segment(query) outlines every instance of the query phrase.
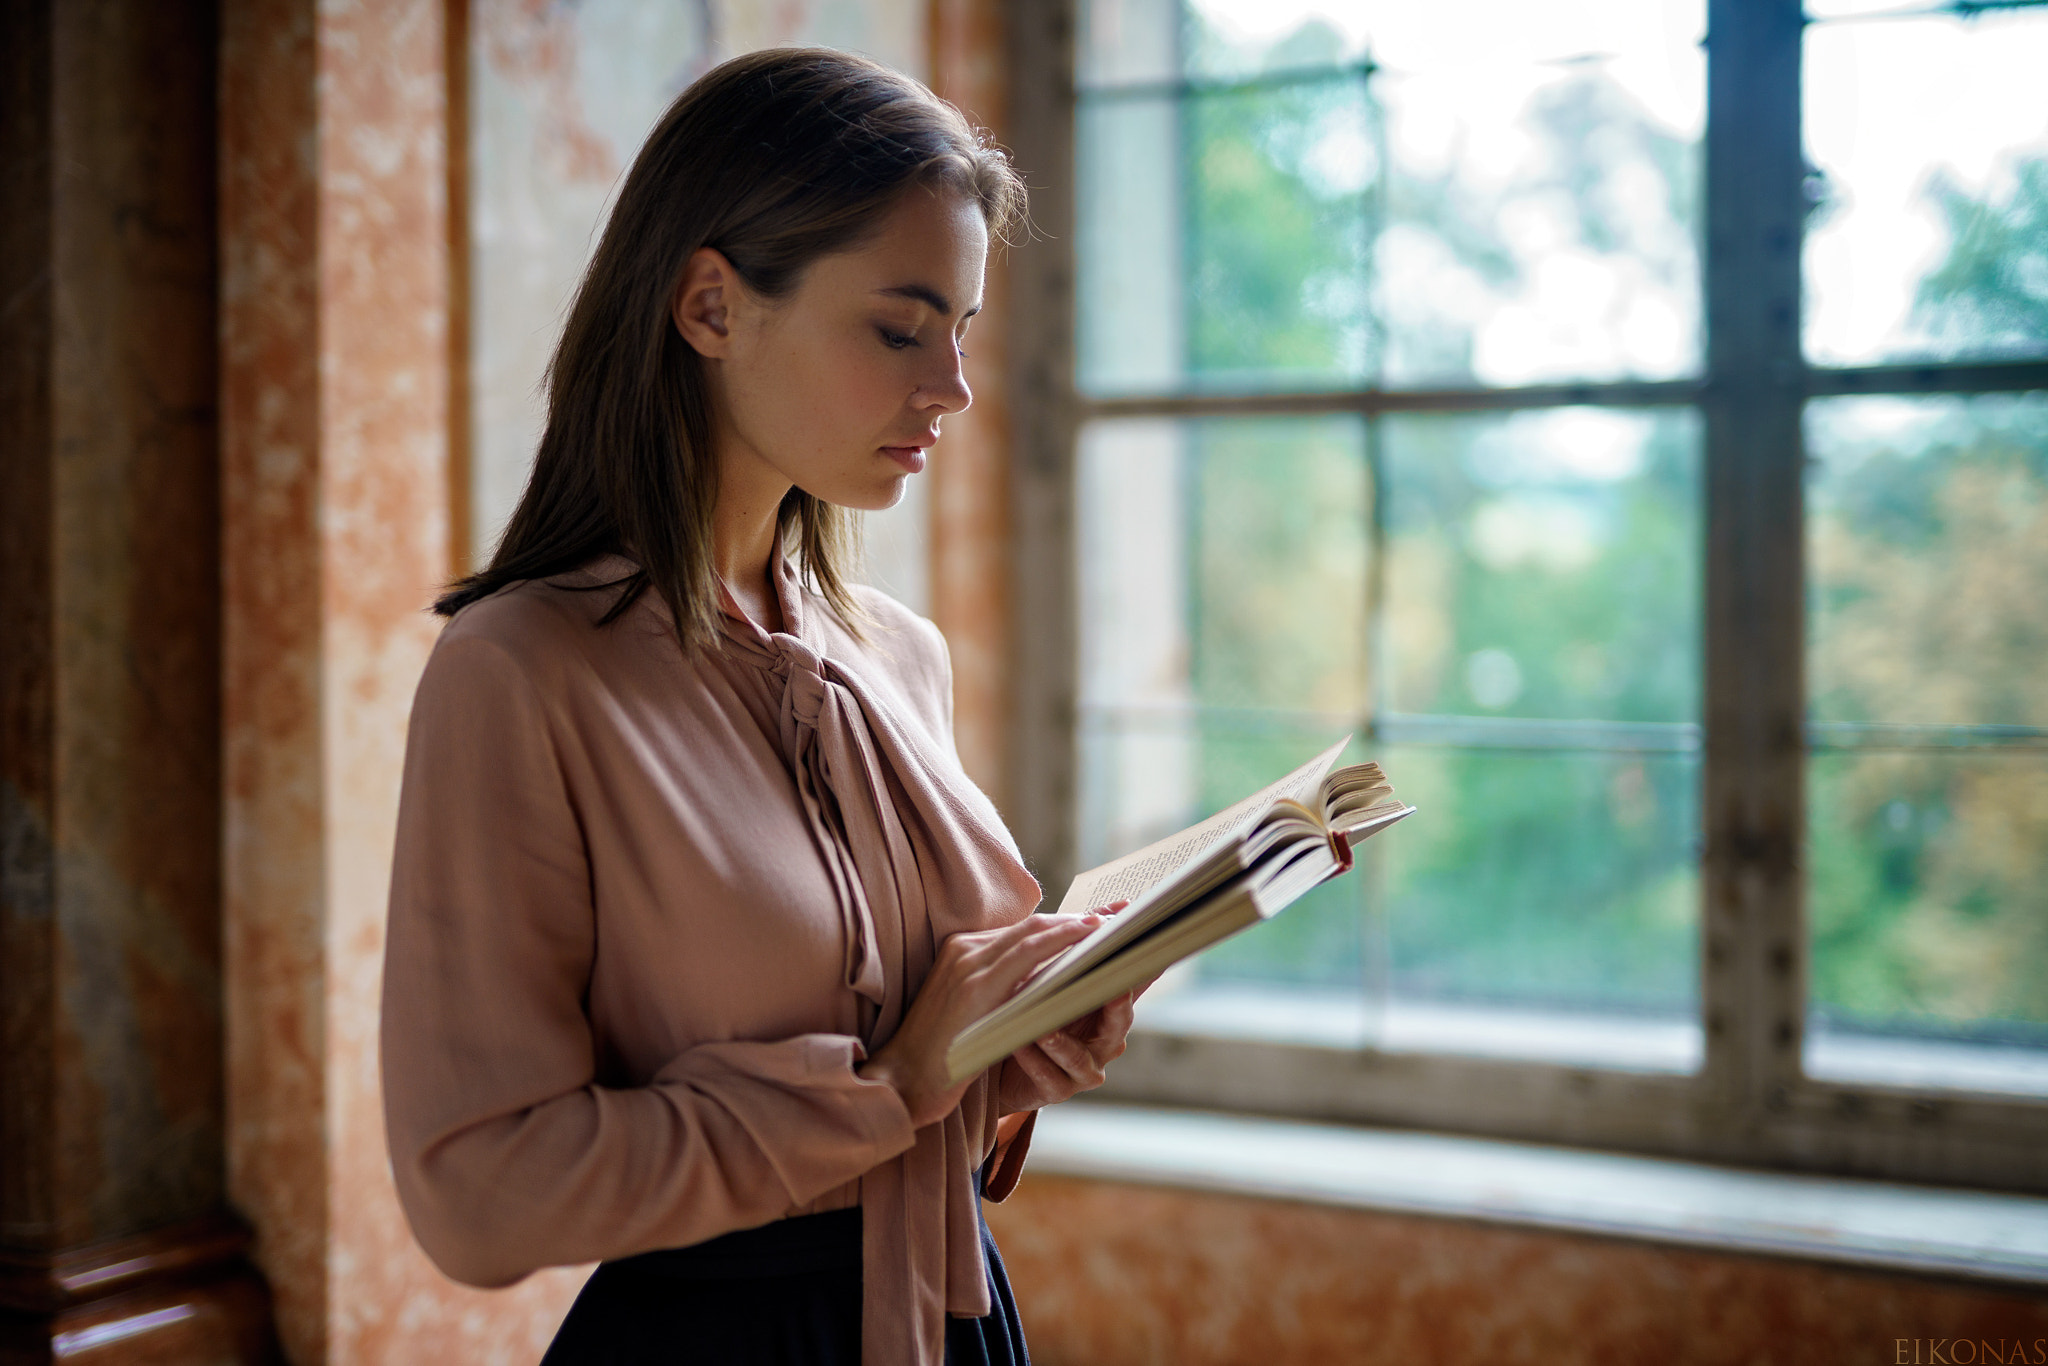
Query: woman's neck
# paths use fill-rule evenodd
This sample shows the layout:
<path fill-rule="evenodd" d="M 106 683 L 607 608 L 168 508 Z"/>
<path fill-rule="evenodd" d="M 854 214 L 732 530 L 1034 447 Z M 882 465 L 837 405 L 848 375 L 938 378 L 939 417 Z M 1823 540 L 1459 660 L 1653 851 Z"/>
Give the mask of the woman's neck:
<path fill-rule="evenodd" d="M 774 557 L 780 552 L 778 528 L 781 503 L 792 485 L 756 463 L 727 459 L 721 462 L 721 481 L 713 518 L 713 567 L 743 612 L 766 631 L 775 632 L 785 629 L 776 588 Z"/>

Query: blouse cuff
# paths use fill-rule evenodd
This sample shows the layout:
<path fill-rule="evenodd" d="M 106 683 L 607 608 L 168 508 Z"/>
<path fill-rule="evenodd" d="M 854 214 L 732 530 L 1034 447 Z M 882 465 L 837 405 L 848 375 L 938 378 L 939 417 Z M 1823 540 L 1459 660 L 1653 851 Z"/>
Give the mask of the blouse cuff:
<path fill-rule="evenodd" d="M 1020 1179 L 1039 1111 L 1034 1110 L 1027 1113 L 1022 1123 L 1007 1142 L 999 1142 L 990 1159 L 982 1192 L 983 1199 L 999 1204 L 1014 1191 Z"/>
<path fill-rule="evenodd" d="M 845 1072 L 860 1098 L 857 1114 L 869 1125 L 870 1141 L 879 1147 L 887 1148 L 891 1157 L 916 1145 L 916 1128 L 900 1093 L 888 1083 L 861 1077 L 856 1068 L 868 1058 L 865 1046 L 859 1039 L 851 1036 L 826 1036 L 843 1039 L 850 1049 L 844 1064 Z"/>

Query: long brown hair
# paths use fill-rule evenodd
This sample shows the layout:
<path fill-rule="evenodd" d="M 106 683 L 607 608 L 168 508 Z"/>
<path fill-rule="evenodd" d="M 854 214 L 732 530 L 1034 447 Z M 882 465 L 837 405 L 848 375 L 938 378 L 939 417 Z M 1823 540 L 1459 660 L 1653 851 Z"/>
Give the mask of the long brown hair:
<path fill-rule="evenodd" d="M 511 583 L 563 573 L 603 553 L 623 554 L 639 566 L 602 622 L 613 620 L 650 587 L 668 604 L 685 650 L 716 640 L 718 612 L 711 520 L 718 493 L 710 401 L 700 358 L 671 324 L 671 300 L 690 255 L 706 245 L 723 253 L 753 292 L 785 298 L 817 257 L 858 246 L 905 189 L 917 184 L 967 194 L 979 205 L 993 238 L 1003 240 L 1023 210 L 1023 185 L 1001 149 L 920 84 L 866 59 L 827 49 L 772 49 L 732 59 L 704 75 L 674 101 L 640 150 L 578 289 L 547 373 L 548 417 L 528 483 L 487 568 L 452 585 L 434 605 L 445 616 Z M 850 623 L 860 618 L 846 583 L 856 527 L 851 513 L 793 488 L 778 510 L 783 544 L 795 543 L 807 583 Z"/>

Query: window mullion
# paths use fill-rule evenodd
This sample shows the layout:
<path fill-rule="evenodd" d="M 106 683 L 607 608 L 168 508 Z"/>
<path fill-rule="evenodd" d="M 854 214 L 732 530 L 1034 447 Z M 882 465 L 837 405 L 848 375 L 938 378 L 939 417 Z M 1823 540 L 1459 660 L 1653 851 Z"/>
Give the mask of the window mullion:
<path fill-rule="evenodd" d="M 1786 1106 L 1799 1074 L 1804 989 L 1801 854 L 1804 821 L 1803 540 L 1800 313 L 1803 154 L 1800 128 L 1801 8 L 1798 0 L 1709 0 L 1704 252 L 1707 382 L 1704 400 L 1706 485 L 1703 1001 L 1711 1121 L 1731 1138 L 1761 1133 Z"/>
<path fill-rule="evenodd" d="M 1006 8 L 1014 150 L 1019 164 L 1030 171 L 1032 228 L 1012 250 L 1011 388 L 1016 425 L 1012 480 L 1016 566 L 1014 680 L 1016 708 L 1011 754 L 1015 809 L 1006 814 L 1031 867 L 1047 888 L 1062 888 L 1076 870 L 1073 814 L 1078 786 L 1078 661 L 1074 455 L 1079 420 L 1073 384 L 1075 202 L 1074 0 L 1044 0 Z"/>

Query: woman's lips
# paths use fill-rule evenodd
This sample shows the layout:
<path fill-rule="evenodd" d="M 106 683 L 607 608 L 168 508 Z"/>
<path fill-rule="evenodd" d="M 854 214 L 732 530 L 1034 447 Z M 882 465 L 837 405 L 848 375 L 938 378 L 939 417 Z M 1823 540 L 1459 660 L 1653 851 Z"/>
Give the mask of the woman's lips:
<path fill-rule="evenodd" d="M 906 446 L 886 446 L 881 448 L 883 453 L 900 465 L 909 473 L 914 475 L 922 472 L 927 465 L 925 448 L 913 445 Z"/>

